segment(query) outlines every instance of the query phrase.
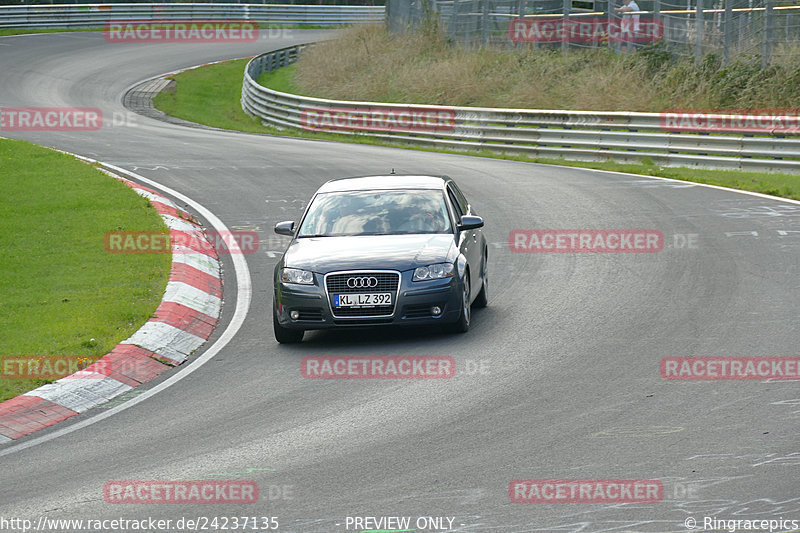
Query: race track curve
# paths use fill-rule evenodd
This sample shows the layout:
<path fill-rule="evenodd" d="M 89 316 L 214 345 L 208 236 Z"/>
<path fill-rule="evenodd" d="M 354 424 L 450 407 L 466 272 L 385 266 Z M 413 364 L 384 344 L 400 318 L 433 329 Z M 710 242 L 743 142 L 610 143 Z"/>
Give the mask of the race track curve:
<path fill-rule="evenodd" d="M 614 531 L 686 531 L 684 519 L 800 519 L 800 381 L 674 381 L 662 379 L 658 363 L 666 356 L 797 356 L 800 348 L 800 204 L 666 180 L 453 155 L 188 128 L 138 116 L 128 123 L 92 132 L 0 132 L 116 165 L 171 188 L 204 205 L 230 228 L 259 231 L 260 251 L 245 257 L 252 280 L 252 301 L 244 323 L 231 342 L 193 374 L 127 410 L 73 432 L 21 449 L 11 449 L 106 411 L 99 408 L 0 448 L 0 484 L 0 516 L 89 519 L 274 516 L 282 532 L 323 533 L 346 531 L 347 516 L 451 517 L 451 532 Z M 483 217 L 490 242 L 491 301 L 488 309 L 475 311 L 471 332 L 461 336 L 429 331 L 313 332 L 298 346 L 278 346 L 270 324 L 271 274 L 280 242 L 271 231 L 277 221 L 297 218 L 313 190 L 332 177 L 385 173 L 393 168 L 399 173 L 447 174 L 455 178 Z M 244 56 L 323 37 L 325 32 L 292 30 L 278 37 L 242 44 L 107 43 L 99 32 L 0 37 L 0 107 L 99 107 L 107 117 L 124 115 L 123 90 L 145 78 L 206 62 Z M 509 231 L 532 228 L 642 228 L 660 230 L 665 236 L 665 250 L 651 254 L 517 254 L 508 249 Z M 252 479 L 260 485 L 261 499 L 252 505 L 112 505 L 103 500 L 103 485 L 110 480 L 189 480 L 193 479 Z M 300 374 L 300 359 L 307 355 L 451 355 L 457 360 L 457 376 L 443 380 L 305 380 Z M 515 479 L 654 479 L 663 481 L 664 497 L 660 503 L 512 503 L 507 490 Z M 229 256 L 223 258 L 225 286 L 222 332 L 234 311 L 237 282 Z M 696 248 L 675 248 L 676 235 L 697 234 Z M 466 372 L 483 364 L 485 372 Z"/>

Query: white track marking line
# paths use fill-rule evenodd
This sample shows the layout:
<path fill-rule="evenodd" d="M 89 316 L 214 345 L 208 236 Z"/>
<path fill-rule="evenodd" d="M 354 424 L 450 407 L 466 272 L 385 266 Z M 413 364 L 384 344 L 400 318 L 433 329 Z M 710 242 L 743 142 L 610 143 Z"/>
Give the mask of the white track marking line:
<path fill-rule="evenodd" d="M 536 165 L 574 170 L 577 169 L 600 173 L 613 174 L 655 180 L 667 181 L 679 184 L 683 184 L 720 190 L 748 195 L 765 199 L 773 200 L 800 205 L 800 201 L 792 199 L 775 196 L 757 192 L 731 188 L 723 186 L 688 181 L 657 176 L 650 176 L 619 171 L 614 171 L 564 165 L 557 165 L 541 163 L 532 163 Z M 697 169 L 700 170 L 724 170 L 722 169 Z M 664 167 L 667 168 L 689 168 L 687 167 Z"/>
<path fill-rule="evenodd" d="M 231 253 L 237 284 L 236 306 L 232 319 L 220 337 L 198 358 L 158 385 L 116 407 L 87 419 L 47 434 L 0 450 L 0 457 L 11 454 L 60 437 L 96 423 L 136 405 L 185 378 L 209 361 L 231 341 L 242 325 L 249 310 L 252 296 L 251 276 L 245 259 L 234 240 L 230 245 Z M 229 230 L 224 223 L 209 210 L 194 200 L 174 190 L 134 173 L 112 165 L 100 163 L 108 169 L 147 184 L 191 206 L 213 226 L 215 230 L 223 234 L 228 234 Z M 99 162 L 71 153 L 82 160 L 94 163 Z"/>

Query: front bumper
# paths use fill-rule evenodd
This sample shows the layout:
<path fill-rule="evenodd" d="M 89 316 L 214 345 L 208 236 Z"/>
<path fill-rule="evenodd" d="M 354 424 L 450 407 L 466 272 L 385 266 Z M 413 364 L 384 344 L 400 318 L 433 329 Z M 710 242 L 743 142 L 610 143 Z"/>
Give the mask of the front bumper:
<path fill-rule="evenodd" d="M 455 322 L 460 317 L 462 280 L 457 277 L 447 279 L 412 282 L 413 271 L 400 272 L 400 282 L 391 315 L 375 317 L 338 317 L 333 314 L 329 297 L 325 287 L 325 276 L 315 273 L 314 285 L 302 285 L 285 283 L 275 280 L 275 314 L 281 326 L 286 328 L 308 330 L 344 327 L 360 327 L 374 325 L 397 325 L 402 326 L 439 324 Z M 441 314 L 434 316 L 431 309 L 436 306 L 442 310 Z M 298 311 L 299 317 L 293 320 L 290 315 L 291 311 Z"/>

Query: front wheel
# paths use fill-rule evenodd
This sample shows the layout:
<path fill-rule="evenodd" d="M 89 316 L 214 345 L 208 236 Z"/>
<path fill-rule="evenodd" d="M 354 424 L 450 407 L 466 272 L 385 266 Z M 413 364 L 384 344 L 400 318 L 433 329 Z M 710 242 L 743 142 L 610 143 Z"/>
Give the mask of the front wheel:
<path fill-rule="evenodd" d="M 458 320 L 454 323 L 449 325 L 449 330 L 455 333 L 465 333 L 469 330 L 471 317 L 470 286 L 470 277 L 467 271 L 463 284 L 460 314 Z"/>
<path fill-rule="evenodd" d="M 273 311 L 273 324 L 274 334 L 277 341 L 282 344 L 292 344 L 301 342 L 304 335 L 304 330 L 297 330 L 286 328 L 280 325 L 276 314 Z"/>

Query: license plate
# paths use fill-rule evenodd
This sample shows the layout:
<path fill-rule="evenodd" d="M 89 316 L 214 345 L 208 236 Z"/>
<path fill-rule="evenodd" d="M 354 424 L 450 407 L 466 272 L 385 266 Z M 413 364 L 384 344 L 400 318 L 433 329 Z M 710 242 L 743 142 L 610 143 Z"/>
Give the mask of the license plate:
<path fill-rule="evenodd" d="M 392 305 L 392 293 L 358 293 L 356 294 L 334 294 L 334 307 L 338 308 L 345 307 L 351 307 L 355 308 L 364 307 L 372 307 L 388 305 Z"/>

